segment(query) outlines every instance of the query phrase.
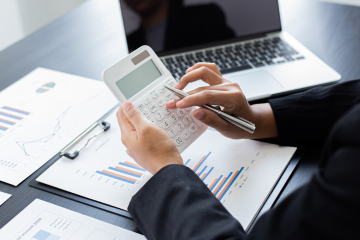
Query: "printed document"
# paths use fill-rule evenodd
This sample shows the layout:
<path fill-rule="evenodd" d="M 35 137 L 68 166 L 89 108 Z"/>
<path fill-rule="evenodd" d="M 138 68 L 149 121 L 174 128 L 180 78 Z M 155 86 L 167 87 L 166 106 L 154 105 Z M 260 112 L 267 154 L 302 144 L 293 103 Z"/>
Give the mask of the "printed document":
<path fill-rule="evenodd" d="M 146 240 L 144 236 L 116 226 L 95 219 L 43 201 L 38 199 L 36 199 L 5 226 L 0 231 L 0 239 L 5 240 L 59 240 L 61 239 L 72 240 Z"/>
<path fill-rule="evenodd" d="M 281 147 L 277 145 L 250 140 L 234 140 L 226 138 L 217 132 L 208 130 L 187 149 L 182 154 L 184 164 L 193 170 L 215 196 L 242 225 L 247 229 L 259 211 L 284 171 L 296 150 L 292 147 Z M 88 145 L 75 160 L 70 160 L 64 157 L 60 159 L 41 175 L 36 181 L 103 203 L 126 210 L 133 195 L 151 178 L 151 174 L 135 162 L 127 155 L 125 146 L 121 142 L 121 135 L 115 113 L 112 113 L 109 118 L 105 120 L 111 124 L 111 128 Z M 84 138 L 73 150 L 80 149 L 88 139 Z M 98 128 L 93 132 L 99 132 Z"/>
<path fill-rule="evenodd" d="M 102 82 L 45 69 L 38 68 L 0 93 L 0 180 L 16 186 L 49 160 L 81 133 L 116 105 L 117 101 Z"/>

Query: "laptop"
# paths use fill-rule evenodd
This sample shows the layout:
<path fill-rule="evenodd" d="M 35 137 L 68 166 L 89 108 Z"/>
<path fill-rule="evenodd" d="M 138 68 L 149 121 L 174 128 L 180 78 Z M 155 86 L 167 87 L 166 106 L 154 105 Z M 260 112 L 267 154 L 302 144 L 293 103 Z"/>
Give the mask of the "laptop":
<path fill-rule="evenodd" d="M 224 78 L 239 84 L 248 101 L 252 101 L 281 95 L 339 81 L 342 77 L 288 33 L 282 30 L 281 25 L 278 0 L 138 0 L 120 0 L 120 4 L 129 53 L 143 45 L 148 45 L 152 47 L 175 78 L 179 80 L 185 73 L 186 69 L 198 62 L 211 62 L 216 63 Z M 206 84 L 200 80 L 189 85 L 185 90 L 189 90 Z"/>

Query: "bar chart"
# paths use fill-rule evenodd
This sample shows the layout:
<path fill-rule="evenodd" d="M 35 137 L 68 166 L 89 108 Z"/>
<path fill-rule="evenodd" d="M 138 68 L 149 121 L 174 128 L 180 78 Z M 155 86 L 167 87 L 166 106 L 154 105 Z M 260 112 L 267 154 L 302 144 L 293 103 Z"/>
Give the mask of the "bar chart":
<path fill-rule="evenodd" d="M 0 109 L 0 134 L 5 132 L 9 130 L 9 129 L 17 124 L 23 120 L 32 113 L 26 111 L 11 107 L 7 106 L 2 106 Z"/>
<path fill-rule="evenodd" d="M 146 170 L 139 165 L 131 162 L 125 161 L 126 162 L 121 162 L 117 163 L 120 165 L 113 167 L 108 167 L 108 170 L 96 171 L 96 173 L 105 176 L 131 184 L 136 184 L 137 180 L 141 178 L 146 171 Z"/>
<path fill-rule="evenodd" d="M 46 231 L 42 230 L 40 230 L 31 238 L 34 240 L 59 240 L 61 237 L 50 233 Z"/>
<path fill-rule="evenodd" d="M 242 167 L 238 170 L 230 172 L 226 175 L 219 174 L 221 175 L 216 176 L 215 172 L 217 171 L 213 169 L 216 167 L 212 167 L 207 164 L 206 161 L 210 156 L 212 152 L 207 153 L 209 154 L 203 156 L 196 164 L 192 169 L 206 185 L 209 189 L 214 195 L 214 196 L 221 201 L 229 190 L 234 184 L 234 183 L 238 178 L 241 173 L 244 169 L 244 167 Z M 214 178 L 211 183 L 205 183 L 205 181 L 208 177 L 212 178 L 208 176 L 214 171 L 213 175 L 215 176 L 215 180 Z M 186 167 L 189 163 L 190 163 L 191 159 L 188 159 L 185 164 Z"/>

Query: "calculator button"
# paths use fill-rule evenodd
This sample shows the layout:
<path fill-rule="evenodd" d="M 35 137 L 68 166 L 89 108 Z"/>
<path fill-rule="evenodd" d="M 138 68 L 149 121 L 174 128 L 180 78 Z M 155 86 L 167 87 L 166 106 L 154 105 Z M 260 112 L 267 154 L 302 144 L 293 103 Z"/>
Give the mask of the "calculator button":
<path fill-rule="evenodd" d="M 191 134 L 186 128 L 183 133 L 182 134 L 182 135 L 184 139 L 188 139 L 190 136 Z"/>
<path fill-rule="evenodd" d="M 146 98 L 143 102 L 143 104 L 148 105 L 151 101 L 151 99 L 150 98 Z"/>
<path fill-rule="evenodd" d="M 178 120 L 178 116 L 177 115 L 173 113 L 174 114 L 170 115 L 169 120 L 173 123 L 174 123 Z"/>
<path fill-rule="evenodd" d="M 187 115 L 183 118 L 183 122 L 186 126 L 187 125 L 191 123 L 191 117 L 190 119 L 189 115 Z"/>
<path fill-rule="evenodd" d="M 198 127 L 193 123 L 192 123 L 189 128 L 189 130 L 191 133 L 195 133 L 197 131 Z"/>
<path fill-rule="evenodd" d="M 169 114 L 171 113 L 171 110 L 166 107 L 163 109 L 164 114 L 168 115 Z"/>
<path fill-rule="evenodd" d="M 169 91 L 167 91 L 164 96 L 164 98 L 168 101 L 172 99 L 173 98 L 173 94 Z"/>
<path fill-rule="evenodd" d="M 190 114 L 190 115 L 195 123 L 196 123 L 197 126 L 200 127 L 204 125 L 204 124 L 193 116 L 193 114 L 196 109 L 194 109 Z"/>
<path fill-rule="evenodd" d="M 148 112 L 145 108 L 144 110 L 142 110 L 143 115 L 146 117 L 148 117 L 150 115 L 149 110 Z"/>
<path fill-rule="evenodd" d="M 148 108 L 149 108 L 149 109 L 152 113 L 156 111 L 158 108 L 158 107 L 155 103 L 151 103 Z"/>
<path fill-rule="evenodd" d="M 162 97 L 160 97 L 160 98 L 156 100 L 156 101 L 159 106 L 163 106 L 166 102 L 166 100 Z"/>
<path fill-rule="evenodd" d="M 186 111 L 191 111 L 192 110 L 191 106 L 190 108 L 185 108 Z"/>
<path fill-rule="evenodd" d="M 176 112 L 179 117 L 183 117 L 181 116 L 185 115 L 185 110 L 181 109 L 177 109 L 177 111 Z"/>
<path fill-rule="evenodd" d="M 156 99 L 159 95 L 156 90 L 154 90 L 150 92 L 151 97 L 154 99 Z"/>
<path fill-rule="evenodd" d="M 159 88 L 159 92 L 164 93 L 166 90 L 167 89 L 163 86 Z"/>
<path fill-rule="evenodd" d="M 185 127 L 183 122 L 180 121 L 176 123 L 175 126 L 176 130 L 180 132 L 181 131 L 185 128 L 183 127 Z"/>
<path fill-rule="evenodd" d="M 166 81 L 167 85 L 172 87 L 175 86 L 176 82 L 174 79 L 170 79 Z"/>
<path fill-rule="evenodd" d="M 185 141 L 182 139 L 183 138 L 179 136 L 175 138 L 174 141 L 177 146 L 179 146 Z"/>
<path fill-rule="evenodd" d="M 162 111 L 158 111 L 155 115 L 155 117 L 158 121 L 162 121 L 160 120 L 164 119 L 165 115 Z"/>
<path fill-rule="evenodd" d="M 144 108 L 144 104 L 141 103 L 136 106 L 141 110 Z"/>
<path fill-rule="evenodd" d="M 170 137 L 172 138 L 176 136 L 177 132 L 174 128 L 169 128 L 171 129 L 167 132 Z"/>
<path fill-rule="evenodd" d="M 168 129 L 170 127 L 171 123 L 167 120 L 165 119 L 161 124 L 162 128 L 164 129 Z"/>

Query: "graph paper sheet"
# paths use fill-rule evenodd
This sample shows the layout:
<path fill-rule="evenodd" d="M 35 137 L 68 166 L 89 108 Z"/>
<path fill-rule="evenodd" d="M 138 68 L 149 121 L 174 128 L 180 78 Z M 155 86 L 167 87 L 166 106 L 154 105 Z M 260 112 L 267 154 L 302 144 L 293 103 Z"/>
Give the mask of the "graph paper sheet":
<path fill-rule="evenodd" d="M 76 76 L 45 69 L 38 68 L 0 93 L 0 180 L 16 186 L 49 160 L 77 136 L 117 104 L 115 99 L 102 82 L 92 80 Z"/>
<path fill-rule="evenodd" d="M 228 139 L 214 131 L 208 130 L 187 149 L 182 154 L 184 163 L 196 173 L 225 207 L 242 223 L 245 229 L 249 226 L 289 162 L 297 148 L 286 147 L 249 140 L 234 140 Z M 40 176 L 36 181 L 103 203 L 126 210 L 133 195 L 151 178 L 151 174 L 137 164 L 127 155 L 125 146 L 121 144 L 121 134 L 114 112 L 106 121 L 111 124 L 110 130 L 92 142 L 79 156 L 75 161 L 64 158 L 60 159 Z M 84 142 L 79 144 L 75 149 L 82 147 Z"/>
<path fill-rule="evenodd" d="M 141 240 L 147 239 L 144 236 L 84 215 L 72 211 L 40 200 L 36 199 L 5 226 L 0 231 L 0 239 L 15 240 L 58 240 L 62 239 L 73 240 Z"/>

